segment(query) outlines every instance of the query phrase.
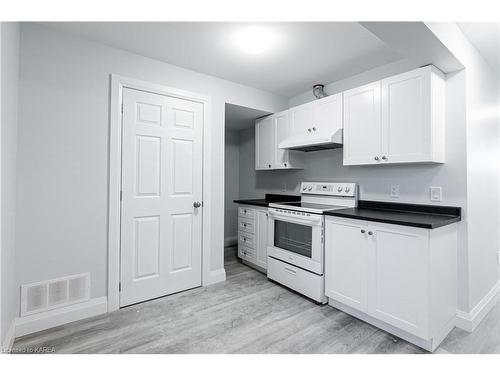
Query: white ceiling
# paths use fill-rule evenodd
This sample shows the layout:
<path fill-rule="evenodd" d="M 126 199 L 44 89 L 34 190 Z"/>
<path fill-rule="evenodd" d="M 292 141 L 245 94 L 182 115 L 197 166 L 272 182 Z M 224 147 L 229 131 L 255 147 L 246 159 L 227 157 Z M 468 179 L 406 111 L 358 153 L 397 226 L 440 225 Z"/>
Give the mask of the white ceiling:
<path fill-rule="evenodd" d="M 225 108 L 225 125 L 226 129 L 235 130 L 239 131 L 243 129 L 253 127 L 255 119 L 269 114 L 270 113 L 254 109 L 236 105 L 226 103 Z"/>
<path fill-rule="evenodd" d="M 401 57 L 374 35 L 357 22 L 304 22 L 270 23 L 262 24 L 276 35 L 275 44 L 270 50 L 258 55 L 249 55 L 242 52 L 234 42 L 234 34 L 251 24 L 244 23 L 202 22 L 198 23 L 182 22 L 164 22 L 160 23 L 106 22 L 90 23 L 78 22 L 68 23 L 42 23 L 49 27 L 72 33 L 115 47 L 186 68 L 289 97 L 296 95 L 310 89 L 314 83 L 330 83 L 400 59 Z"/>
<path fill-rule="evenodd" d="M 490 23 L 486 22 L 482 23 L 471 23 L 458 23 L 458 25 L 469 40 L 476 48 L 491 67 L 500 75 L 500 23 Z"/>

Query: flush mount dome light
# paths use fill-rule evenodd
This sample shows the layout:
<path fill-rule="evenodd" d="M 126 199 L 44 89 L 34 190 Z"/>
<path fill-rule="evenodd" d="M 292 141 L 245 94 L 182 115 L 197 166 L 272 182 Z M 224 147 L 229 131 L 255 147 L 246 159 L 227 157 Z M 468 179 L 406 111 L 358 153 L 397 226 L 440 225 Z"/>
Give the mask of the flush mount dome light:
<path fill-rule="evenodd" d="M 273 33 L 268 29 L 264 27 L 258 26 L 252 26 L 244 28 L 236 33 L 235 38 L 236 43 L 245 53 L 252 54 L 259 54 L 264 52 L 270 48 L 275 41 L 275 37 Z"/>

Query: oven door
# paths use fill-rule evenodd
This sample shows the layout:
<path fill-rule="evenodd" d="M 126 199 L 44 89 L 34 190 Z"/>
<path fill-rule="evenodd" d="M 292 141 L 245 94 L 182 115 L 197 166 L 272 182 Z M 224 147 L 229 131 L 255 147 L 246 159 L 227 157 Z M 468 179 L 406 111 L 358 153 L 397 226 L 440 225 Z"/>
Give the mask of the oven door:
<path fill-rule="evenodd" d="M 269 213 L 270 220 L 269 221 L 268 256 L 278 259 L 313 272 L 319 275 L 323 275 L 323 216 L 316 214 L 308 214 L 304 215 L 300 212 L 279 210 L 270 208 Z"/>

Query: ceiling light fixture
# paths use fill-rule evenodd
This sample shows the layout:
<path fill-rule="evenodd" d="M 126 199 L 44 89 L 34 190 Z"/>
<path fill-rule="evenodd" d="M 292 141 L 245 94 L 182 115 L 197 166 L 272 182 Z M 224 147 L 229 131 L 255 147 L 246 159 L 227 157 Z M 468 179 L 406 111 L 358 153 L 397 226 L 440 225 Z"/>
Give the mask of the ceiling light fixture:
<path fill-rule="evenodd" d="M 259 54 L 264 52 L 270 48 L 275 41 L 275 37 L 273 33 L 265 27 L 257 26 L 251 26 L 243 29 L 236 33 L 235 38 L 236 43 L 245 53 L 252 54 Z"/>

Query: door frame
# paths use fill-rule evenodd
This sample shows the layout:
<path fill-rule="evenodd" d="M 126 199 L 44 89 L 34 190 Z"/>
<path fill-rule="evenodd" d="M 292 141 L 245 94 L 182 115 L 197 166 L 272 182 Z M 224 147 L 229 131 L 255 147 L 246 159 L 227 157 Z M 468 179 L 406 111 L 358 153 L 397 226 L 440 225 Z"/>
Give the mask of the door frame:
<path fill-rule="evenodd" d="M 120 198 L 122 162 L 122 103 L 123 89 L 127 88 L 194 101 L 203 104 L 202 161 L 202 197 L 203 201 L 202 224 L 202 286 L 208 283 L 210 276 L 210 235 L 211 231 L 210 216 L 211 211 L 210 196 L 211 177 L 210 173 L 203 173 L 211 170 L 211 163 L 209 143 L 211 126 L 210 116 L 211 104 L 211 98 L 207 96 L 115 74 L 110 74 L 110 105 L 109 161 L 108 214 L 108 312 L 120 309 L 119 299 L 121 236 L 121 203 Z"/>

